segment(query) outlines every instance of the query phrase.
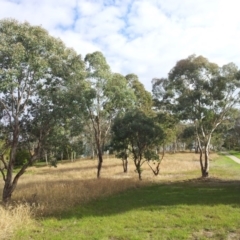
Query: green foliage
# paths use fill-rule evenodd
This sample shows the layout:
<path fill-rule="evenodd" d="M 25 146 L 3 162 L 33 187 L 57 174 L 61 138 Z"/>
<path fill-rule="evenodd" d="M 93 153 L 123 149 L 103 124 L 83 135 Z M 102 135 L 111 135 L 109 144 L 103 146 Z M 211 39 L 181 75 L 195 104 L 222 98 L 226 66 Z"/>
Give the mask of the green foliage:
<path fill-rule="evenodd" d="M 24 149 L 19 149 L 17 152 L 15 161 L 15 165 L 19 167 L 20 166 L 24 165 L 25 164 L 29 161 L 30 161 L 31 157 L 31 155 L 28 150 Z"/>
<path fill-rule="evenodd" d="M 126 79 L 129 87 L 133 90 L 135 97 L 135 101 L 134 108 L 142 111 L 146 113 L 151 113 L 152 111 L 152 98 L 151 94 L 147 91 L 146 91 L 144 86 L 139 80 L 137 75 L 133 74 L 129 74 L 125 76 Z"/>
<path fill-rule="evenodd" d="M 125 159 L 129 158 L 128 157 L 128 152 L 127 154 L 128 150 L 123 149 L 125 150 L 123 150 L 118 152 L 114 155 L 118 158 Z"/>
<path fill-rule="evenodd" d="M 177 131 L 177 126 L 178 120 L 175 115 L 169 113 L 167 112 L 161 111 L 156 113 L 155 120 L 160 127 L 161 127 L 164 132 L 165 138 L 164 136 L 164 140 L 162 144 L 164 145 L 171 142 L 175 139 L 176 139 Z"/>
<path fill-rule="evenodd" d="M 161 128 L 154 122 L 153 118 L 146 116 L 143 112 L 137 111 L 132 111 L 134 112 L 129 112 L 125 114 L 121 119 L 121 117 L 116 119 L 112 128 L 113 134 L 113 138 L 114 146 L 125 149 L 128 145 L 130 150 L 137 158 L 145 152 L 143 151 L 149 150 L 149 148 L 153 147 L 159 144 L 163 139 L 163 132 Z"/>
<path fill-rule="evenodd" d="M 164 139 L 164 133 L 162 129 L 154 120 L 154 119 L 148 116 L 144 113 L 140 111 L 131 111 L 133 112 L 128 112 L 122 117 L 116 118 L 112 127 L 112 133 L 113 135 L 112 140 L 113 144 L 113 148 L 120 153 L 128 150 L 133 157 L 136 169 L 139 175 L 140 180 L 142 171 L 141 167 L 144 162 L 144 158 L 149 161 L 156 158 L 155 152 L 157 147 Z"/>
<path fill-rule="evenodd" d="M 148 161 L 152 160 L 155 161 L 153 160 L 159 161 L 160 160 L 159 155 L 155 152 L 157 151 L 152 151 L 148 150 L 144 152 L 144 158 Z"/>
<path fill-rule="evenodd" d="M 239 88 L 239 82 L 236 76 L 238 71 L 236 65 L 232 64 L 225 65 L 221 68 L 214 63 L 209 62 L 205 57 L 192 55 L 185 59 L 178 61 L 175 67 L 170 71 L 168 79 L 156 79 L 153 81 L 154 99 L 164 102 L 168 101 L 169 105 L 166 105 L 168 109 L 178 113 L 180 119 L 193 121 L 202 119 L 205 124 L 205 128 L 210 129 L 217 120 L 222 116 L 221 113 L 222 109 L 228 110 L 238 99 L 236 94 L 232 94 Z"/>
<path fill-rule="evenodd" d="M 22 23 L 10 19 L 0 20 L 0 107 L 0 116 L 4 121 L 4 132 L 6 132 L 6 141 L 10 149 L 10 157 L 7 167 L 6 175 L 2 172 L 5 183 L 3 194 L 4 201 L 10 198 L 12 193 L 16 187 L 19 178 L 25 171 L 25 169 L 40 157 L 41 149 L 44 145 L 48 135 L 53 128 L 62 125 L 65 120 L 72 112 L 71 103 L 68 99 L 70 87 L 75 83 L 78 88 L 79 93 L 84 90 L 85 86 L 84 78 L 85 74 L 84 64 L 80 56 L 73 50 L 66 47 L 61 40 L 51 37 L 46 30 L 38 26 L 31 26 L 28 22 Z M 23 165 L 15 176 L 12 175 L 12 171 L 20 139 L 21 139 L 21 147 L 26 149 L 30 148 L 34 150 L 30 159 L 26 158 L 28 160 L 28 164 Z"/>

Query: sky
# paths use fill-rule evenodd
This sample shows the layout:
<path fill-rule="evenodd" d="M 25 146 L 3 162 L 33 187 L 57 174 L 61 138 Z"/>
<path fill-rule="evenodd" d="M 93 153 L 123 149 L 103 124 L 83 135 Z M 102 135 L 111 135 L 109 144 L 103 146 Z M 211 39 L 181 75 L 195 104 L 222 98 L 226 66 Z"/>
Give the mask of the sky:
<path fill-rule="evenodd" d="M 67 46 L 73 48 L 84 58 L 86 54 L 96 51 L 101 51 L 104 55 L 113 72 L 117 72 L 125 75 L 131 73 L 137 74 L 140 80 L 148 91 L 152 89 L 151 80 L 155 78 L 167 77 L 169 72 L 175 65 L 177 61 L 186 58 L 191 54 L 201 55 L 221 66 L 233 61 L 240 68 L 240 0 L 234 0 L 0 0 L 0 19 L 12 18 L 22 22 L 26 21 L 33 25 L 39 25 L 48 30 L 49 34 L 55 37 L 59 37 Z"/>

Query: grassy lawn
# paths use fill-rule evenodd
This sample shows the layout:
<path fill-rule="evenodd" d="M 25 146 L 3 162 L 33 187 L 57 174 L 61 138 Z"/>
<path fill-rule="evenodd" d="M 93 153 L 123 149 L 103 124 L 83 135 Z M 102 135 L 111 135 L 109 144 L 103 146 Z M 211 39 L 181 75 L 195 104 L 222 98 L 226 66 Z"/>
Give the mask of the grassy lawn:
<path fill-rule="evenodd" d="M 80 203 L 63 211 L 52 213 L 44 217 L 38 218 L 35 225 L 27 230 L 20 230 L 16 232 L 14 239 L 52 239 L 50 240 L 59 239 L 104 239 L 108 240 L 127 239 L 224 239 L 240 239 L 240 165 L 224 156 L 222 156 L 211 161 L 211 178 L 205 180 L 194 178 L 189 178 L 189 174 L 186 174 L 187 178 L 175 181 L 173 176 L 171 181 L 152 182 L 147 185 L 137 185 L 121 192 L 104 196 L 100 196 L 88 201 Z M 192 169 L 190 176 L 195 175 Z M 164 174 L 168 176 L 169 172 Z"/>

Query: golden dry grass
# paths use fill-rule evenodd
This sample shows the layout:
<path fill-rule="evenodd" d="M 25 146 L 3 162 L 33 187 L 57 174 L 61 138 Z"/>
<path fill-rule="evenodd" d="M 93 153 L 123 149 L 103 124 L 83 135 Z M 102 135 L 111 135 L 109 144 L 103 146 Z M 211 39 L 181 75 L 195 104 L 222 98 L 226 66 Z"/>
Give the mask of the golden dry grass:
<path fill-rule="evenodd" d="M 29 205 L 23 204 L 21 204 L 14 207 L 12 207 L 4 208 L 0 206 L 0 233 L 0 239 L 4 240 L 5 239 L 11 239 L 11 238 L 14 234 L 15 230 L 19 229 L 20 228 L 22 229 L 28 227 L 33 224 L 33 221 L 31 217 L 31 209 Z"/>

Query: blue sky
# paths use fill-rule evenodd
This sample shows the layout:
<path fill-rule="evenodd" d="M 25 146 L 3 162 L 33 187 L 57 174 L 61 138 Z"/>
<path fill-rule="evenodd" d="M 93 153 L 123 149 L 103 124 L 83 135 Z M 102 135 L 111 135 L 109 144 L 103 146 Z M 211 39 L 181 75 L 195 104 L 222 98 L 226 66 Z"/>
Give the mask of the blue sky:
<path fill-rule="evenodd" d="M 20 21 L 27 21 L 34 25 L 40 25 L 49 31 L 51 35 L 61 38 L 67 46 L 73 48 L 84 57 L 88 53 L 96 51 L 103 52 L 113 72 L 118 72 L 122 74 L 135 73 L 148 90 L 151 91 L 151 79 L 157 77 L 165 77 L 178 60 L 185 58 L 192 54 L 202 55 L 221 66 L 228 63 L 233 62 L 240 66 L 240 16 L 239 12 L 240 6 L 240 1 L 236 0 L 104 0 L 0 0 L 0 18 L 14 18 Z"/>

